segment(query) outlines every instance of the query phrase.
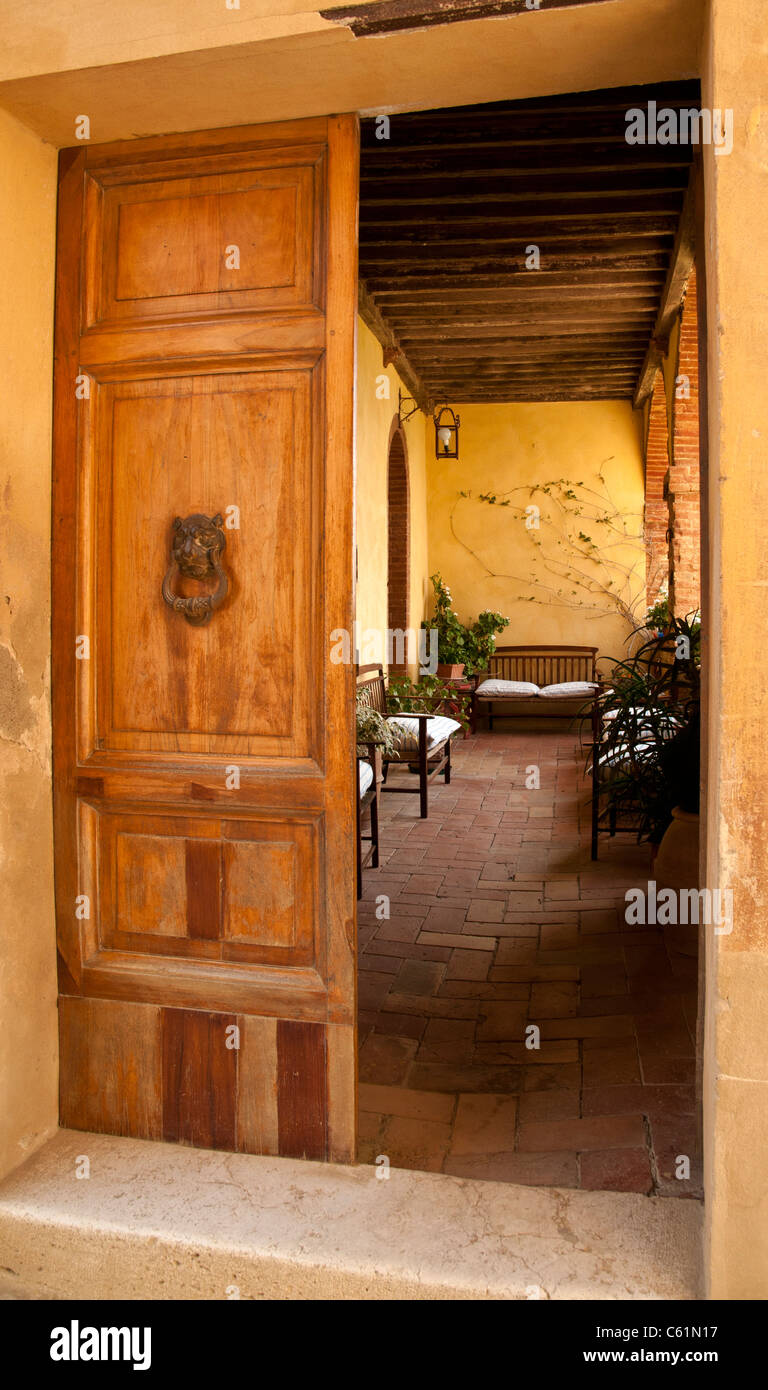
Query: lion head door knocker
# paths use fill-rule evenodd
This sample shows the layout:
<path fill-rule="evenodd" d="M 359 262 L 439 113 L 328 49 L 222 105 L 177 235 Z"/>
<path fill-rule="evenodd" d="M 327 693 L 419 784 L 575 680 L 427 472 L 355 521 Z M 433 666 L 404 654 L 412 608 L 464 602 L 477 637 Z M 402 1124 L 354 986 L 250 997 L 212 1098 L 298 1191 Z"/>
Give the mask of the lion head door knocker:
<path fill-rule="evenodd" d="M 228 579 L 221 563 L 221 557 L 226 545 L 221 513 L 211 518 L 202 514 L 193 514 L 185 518 L 176 517 L 173 523 L 171 562 L 163 580 L 162 593 L 164 600 L 174 611 L 183 613 L 187 621 L 194 625 L 202 625 L 208 622 L 212 614 L 223 602 L 228 591 Z M 212 593 L 188 597 L 175 595 L 171 586 L 175 570 L 186 577 L 201 580 L 216 578 L 217 586 Z"/>

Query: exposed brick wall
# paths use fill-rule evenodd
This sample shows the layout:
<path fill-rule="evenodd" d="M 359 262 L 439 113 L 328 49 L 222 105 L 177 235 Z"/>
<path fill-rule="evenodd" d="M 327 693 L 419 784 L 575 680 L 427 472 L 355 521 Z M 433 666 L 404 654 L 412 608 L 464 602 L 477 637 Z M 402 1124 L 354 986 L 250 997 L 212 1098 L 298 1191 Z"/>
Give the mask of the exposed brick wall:
<path fill-rule="evenodd" d="M 700 607 L 700 514 L 698 334 L 695 269 L 689 279 L 682 311 L 675 393 L 673 401 L 673 424 L 671 458 L 668 486 L 668 522 L 671 535 L 669 563 L 670 608 L 675 615 L 683 616 Z M 687 378 L 688 391 L 680 378 Z"/>
<path fill-rule="evenodd" d="M 646 570 L 646 590 L 648 607 L 656 601 L 661 587 L 668 577 L 668 547 L 666 537 L 668 525 L 668 507 L 664 491 L 665 480 L 669 464 L 668 418 L 663 373 L 659 370 L 656 374 L 650 405 L 645 458 L 645 533 L 647 549 Z"/>
<path fill-rule="evenodd" d="M 403 436 L 400 430 L 396 430 L 390 443 L 388 473 L 388 625 L 391 631 L 407 630 L 409 606 L 410 530 L 408 473 Z M 408 667 L 403 664 L 394 664 L 390 666 L 391 673 L 406 673 Z"/>

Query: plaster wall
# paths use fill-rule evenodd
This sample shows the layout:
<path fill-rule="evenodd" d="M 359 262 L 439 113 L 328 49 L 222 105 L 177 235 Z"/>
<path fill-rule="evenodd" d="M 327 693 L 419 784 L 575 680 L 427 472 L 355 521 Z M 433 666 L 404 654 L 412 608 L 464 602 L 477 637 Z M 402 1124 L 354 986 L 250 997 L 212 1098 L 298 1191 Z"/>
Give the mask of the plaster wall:
<path fill-rule="evenodd" d="M 51 380 L 56 168 L 56 151 L 4 112 L 0 111 L 0 358 L 4 365 L 4 388 L 0 395 L 0 839 L 0 1142 L 0 1175 L 14 1167 L 54 1131 L 57 1123 L 57 1052 L 56 963 L 53 905 L 50 721 L 50 514 Z"/>
<path fill-rule="evenodd" d="M 497 641 L 513 645 L 531 643 L 597 646 L 607 665 L 624 657 L 631 624 L 611 600 L 612 591 L 634 607 L 639 620 L 645 613 L 645 553 L 641 542 L 623 540 L 623 526 L 636 535 L 642 526 L 644 490 L 640 415 L 625 401 L 459 405 L 460 425 L 459 460 L 428 460 L 429 570 L 439 570 L 453 595 L 455 608 L 464 622 L 486 609 L 499 611 L 512 621 Z M 606 568 L 584 560 L 568 539 L 583 530 L 610 560 Z M 562 479 L 574 489 L 576 499 L 559 506 L 556 485 L 549 497 L 530 488 Z M 616 511 L 613 528 L 592 526 L 586 518 L 603 507 Z M 539 527 L 525 525 L 524 508 L 532 503 L 540 507 Z M 496 495 L 497 504 L 482 503 L 478 494 Z M 598 582 L 604 587 L 596 593 L 588 592 Z"/>
<path fill-rule="evenodd" d="M 768 700 L 765 661 L 768 640 L 768 400 L 764 382 L 768 335 L 768 113 L 765 103 L 768 40 L 764 0 L 713 0 L 704 48 L 703 92 L 706 105 L 734 110 L 733 154 L 715 157 L 711 146 L 704 148 L 707 225 L 708 406 L 709 422 L 709 601 L 704 606 L 708 711 L 706 885 L 732 889 L 734 918 L 731 934 L 706 933 L 707 1000 L 704 1053 L 704 1124 L 707 1227 L 705 1262 L 713 1298 L 768 1298 L 768 1057 L 765 1021 L 768 992 L 768 782 L 764 773 L 768 740 Z"/>
<path fill-rule="evenodd" d="M 381 345 L 361 319 L 358 323 L 356 450 L 357 475 L 356 480 L 357 576 L 356 612 L 362 644 L 360 658 L 363 663 L 381 659 L 372 641 L 365 645 L 365 631 L 386 634 L 388 622 L 387 593 L 388 567 L 388 452 L 391 424 L 398 411 L 398 389 L 407 397 L 408 391 L 392 367 L 383 368 Z M 418 411 L 402 426 L 406 437 L 410 516 L 409 627 L 417 631 L 426 612 L 425 603 L 428 584 L 425 443 L 425 419 Z M 410 674 L 415 674 L 416 662 L 410 663 Z"/>
<path fill-rule="evenodd" d="M 76 116 L 87 113 L 95 141 L 355 110 L 372 112 L 427 108 L 688 77 L 696 74 L 697 46 L 703 0 L 617 0 L 356 39 L 350 30 L 291 0 L 242 0 L 240 11 L 229 11 L 222 0 L 142 0 L 120 8 L 106 0 L 38 0 L 22 7 L 0 0 L 5 59 L 0 61 L 0 103 L 57 145 L 74 144 Z"/>

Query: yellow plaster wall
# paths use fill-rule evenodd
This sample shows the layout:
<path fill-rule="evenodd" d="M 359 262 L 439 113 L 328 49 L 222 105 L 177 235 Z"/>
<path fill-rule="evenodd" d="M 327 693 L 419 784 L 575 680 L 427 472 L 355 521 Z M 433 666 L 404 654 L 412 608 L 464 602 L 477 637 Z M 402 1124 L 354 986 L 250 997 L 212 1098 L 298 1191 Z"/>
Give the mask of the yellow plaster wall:
<path fill-rule="evenodd" d="M 512 620 L 498 642 L 597 645 L 602 656 L 622 658 L 630 626 L 605 596 L 598 600 L 604 612 L 595 616 L 584 593 L 546 571 L 531 541 L 556 533 L 546 523 L 548 501 L 526 491 L 531 484 L 564 478 L 604 494 L 597 472 L 602 469 L 608 494 L 631 526 L 637 531 L 643 505 L 642 420 L 626 401 L 486 404 L 456 406 L 461 421 L 459 460 L 434 460 L 434 450 L 428 450 L 429 571 L 439 570 L 452 591 L 455 608 L 464 622 L 485 608 L 498 611 Z M 644 615 L 644 553 L 640 543 L 622 544 L 612 553 L 617 562 L 630 566 L 634 578 L 625 584 L 617 567 L 610 567 L 616 584 L 626 598 L 639 597 L 638 616 Z M 514 510 L 531 502 L 541 507 L 541 528 L 528 530 Z M 511 497 L 509 509 L 458 497 L 461 491 Z M 544 594 L 544 583 L 564 592 Z M 585 534 L 602 534 L 584 522 Z M 567 553 L 550 545 L 551 554 Z M 539 593 L 544 601 L 529 601 Z"/>
<path fill-rule="evenodd" d="M 4 387 L 0 399 L 0 769 L 0 1176 L 18 1164 L 55 1129 L 57 1122 L 57 1028 L 52 853 L 49 676 L 50 652 L 50 486 L 52 326 L 56 173 L 56 153 L 5 113 L 0 111 L 0 354 L 4 367 Z"/>
<path fill-rule="evenodd" d="M 362 320 L 358 320 L 356 427 L 356 472 L 357 580 L 356 613 L 361 635 L 369 628 L 385 634 L 388 620 L 387 601 L 388 539 L 387 530 L 388 494 L 388 448 L 392 421 L 398 410 L 398 389 L 408 396 L 408 390 L 392 367 L 383 367 L 381 345 Z M 426 611 L 425 600 L 428 573 L 426 512 L 427 498 L 424 416 L 418 411 L 405 424 L 410 505 L 410 548 L 409 627 L 417 630 Z M 377 660 L 379 656 L 363 647 L 360 655 L 363 661 Z"/>
<path fill-rule="evenodd" d="M 705 884 L 733 891 L 733 932 L 724 936 L 705 930 L 707 991 L 704 1055 L 704 1147 L 707 1226 L 705 1260 L 712 1298 L 768 1299 L 768 1049 L 765 1042 L 768 1005 L 768 701 L 766 675 L 768 640 L 768 397 L 764 384 L 768 351 L 768 108 L 765 101 L 768 57 L 765 0 L 714 0 L 704 51 L 703 94 L 707 106 L 734 109 L 734 146 L 731 155 L 715 156 L 710 145 L 704 147 L 707 276 L 709 463 L 709 593 L 704 602 L 705 693 L 709 718 L 707 745 Z"/>

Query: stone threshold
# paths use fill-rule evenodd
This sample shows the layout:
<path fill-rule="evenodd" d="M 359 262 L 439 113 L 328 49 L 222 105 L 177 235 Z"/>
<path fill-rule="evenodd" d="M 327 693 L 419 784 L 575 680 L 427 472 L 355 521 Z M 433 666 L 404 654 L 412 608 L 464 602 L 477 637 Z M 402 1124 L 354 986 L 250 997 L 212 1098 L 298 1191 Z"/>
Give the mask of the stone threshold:
<path fill-rule="evenodd" d="M 377 1179 L 375 1166 L 350 1167 L 201 1150 L 161 1143 L 61 1130 L 0 1185 L 0 1296 L 30 1298 L 207 1300 L 212 1299 L 411 1299 L 689 1300 L 699 1298 L 701 1203 L 692 1200 L 521 1186 L 391 1168 L 388 1180 Z M 91 1176 L 77 1178 L 86 1157 Z"/>

